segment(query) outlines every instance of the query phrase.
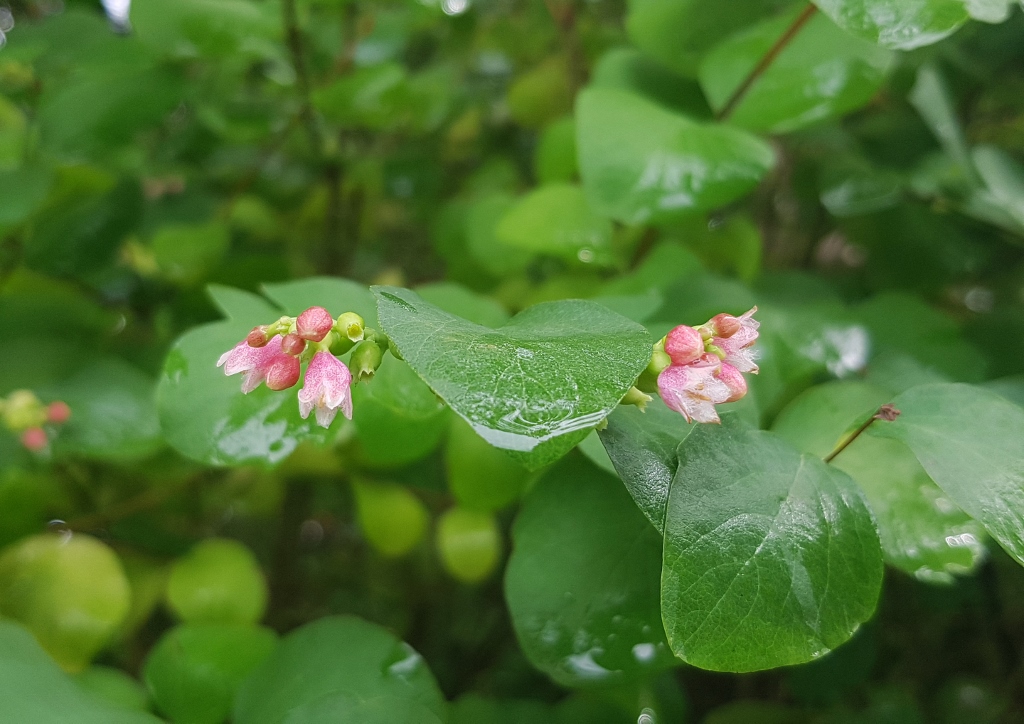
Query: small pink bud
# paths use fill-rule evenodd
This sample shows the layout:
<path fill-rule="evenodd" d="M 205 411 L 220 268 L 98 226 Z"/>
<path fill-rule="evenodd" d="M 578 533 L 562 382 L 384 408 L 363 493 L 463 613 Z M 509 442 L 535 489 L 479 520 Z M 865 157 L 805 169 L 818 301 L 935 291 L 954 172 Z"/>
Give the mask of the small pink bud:
<path fill-rule="evenodd" d="M 306 340 L 316 342 L 321 341 L 334 326 L 334 321 L 329 312 L 322 307 L 311 307 L 300 314 L 296 320 L 296 329 L 298 336 Z"/>
<path fill-rule="evenodd" d="M 664 345 L 665 351 L 670 357 L 674 365 L 684 365 L 699 359 L 704 352 L 704 342 L 698 330 L 685 325 L 680 325 L 671 330 L 666 337 Z"/>
<path fill-rule="evenodd" d="M 278 391 L 287 389 L 297 384 L 300 374 L 300 363 L 297 357 L 285 354 L 276 358 L 267 371 L 266 384 L 269 389 Z"/>
<path fill-rule="evenodd" d="M 729 389 L 731 394 L 724 402 L 734 402 L 743 398 L 746 394 L 748 390 L 747 384 L 743 375 L 737 368 L 728 363 L 722 363 L 717 376 L 720 380 L 726 384 Z"/>
<path fill-rule="evenodd" d="M 259 325 L 261 326 L 254 327 L 246 337 L 246 341 L 249 346 L 255 348 L 259 348 L 263 347 L 269 342 L 268 329 L 267 325 Z"/>
<path fill-rule="evenodd" d="M 45 448 L 48 442 L 46 432 L 40 427 L 33 427 L 24 431 L 21 436 L 21 441 L 25 448 L 31 451 L 36 452 Z"/>
<path fill-rule="evenodd" d="M 708 324 L 714 331 L 714 336 L 725 338 L 733 336 L 741 327 L 741 322 L 738 318 L 728 314 L 722 313 L 713 317 Z"/>
<path fill-rule="evenodd" d="M 54 424 L 62 424 L 68 421 L 71 415 L 71 409 L 64 401 L 53 401 L 47 408 L 47 421 Z"/>
<path fill-rule="evenodd" d="M 296 334 L 289 334 L 284 336 L 282 343 L 282 351 L 288 355 L 297 356 L 301 354 L 305 349 L 306 345 L 306 341 Z"/>

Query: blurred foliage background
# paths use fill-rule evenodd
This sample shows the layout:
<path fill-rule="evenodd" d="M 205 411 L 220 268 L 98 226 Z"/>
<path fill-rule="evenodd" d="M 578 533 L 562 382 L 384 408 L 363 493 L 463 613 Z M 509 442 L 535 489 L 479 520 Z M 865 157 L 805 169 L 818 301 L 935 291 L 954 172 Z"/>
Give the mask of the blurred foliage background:
<path fill-rule="evenodd" d="M 73 410 L 42 451 L 28 452 L 13 431 L 0 433 L 0 718 L 9 722 L 145 722 L 156 716 L 177 722 L 635 722 L 1024 722 L 1024 572 L 994 545 L 944 553 L 922 576 L 918 559 L 888 569 L 878 614 L 851 642 L 817 663 L 754 674 L 715 674 L 688 667 L 604 679 L 562 669 L 531 650 L 525 624 L 514 626 L 503 580 L 514 519 L 523 536 L 553 534 L 551 549 L 603 550 L 599 513 L 575 515 L 595 488 L 635 515 L 593 435 L 555 467 L 532 473 L 481 440 L 403 365 L 389 358 L 371 385 L 356 388 L 356 420 L 328 436 L 216 437 L 205 420 L 206 389 L 176 401 L 155 386 L 186 358 L 168 354 L 178 337 L 206 323 L 209 338 L 185 337 L 213 363 L 226 344 L 266 316 L 345 298 L 363 304 L 370 283 L 405 285 L 450 312 L 492 327 L 538 301 L 594 297 L 660 336 L 676 323 L 698 324 L 716 312 L 762 307 L 765 358 L 738 415 L 782 430 L 807 388 L 854 377 L 891 395 L 926 379 L 982 383 L 1020 405 L 1024 399 L 1024 11 L 1002 0 L 920 0 L 932 25 L 895 37 L 833 22 L 842 3 L 749 0 L 139 0 L 130 8 L 81 0 L 16 0 L 0 13 L 7 40 L 0 57 L 0 397 L 24 388 Z M 285 720 L 290 694 L 274 682 L 327 672 L 368 687 L 319 710 L 310 703 Z M 560 479 L 585 481 L 577 501 L 551 492 Z M 312 621 L 301 638 L 277 637 Z"/>

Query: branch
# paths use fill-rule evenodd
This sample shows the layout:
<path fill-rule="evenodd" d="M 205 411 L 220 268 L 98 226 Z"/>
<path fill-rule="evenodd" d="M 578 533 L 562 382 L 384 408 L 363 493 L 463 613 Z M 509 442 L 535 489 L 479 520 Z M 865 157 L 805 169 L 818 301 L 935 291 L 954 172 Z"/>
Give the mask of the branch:
<path fill-rule="evenodd" d="M 837 446 L 828 456 L 824 458 L 824 462 L 829 463 L 840 453 L 844 450 L 855 440 L 876 420 L 893 421 L 900 415 L 900 411 L 891 404 L 886 403 L 880 406 L 877 411 L 848 437 Z"/>
<path fill-rule="evenodd" d="M 755 66 L 728 100 L 716 116 L 716 120 L 723 121 L 729 118 L 751 87 L 757 80 L 770 66 L 785 48 L 814 15 L 817 9 L 815 5 L 809 3 L 806 7 Z"/>

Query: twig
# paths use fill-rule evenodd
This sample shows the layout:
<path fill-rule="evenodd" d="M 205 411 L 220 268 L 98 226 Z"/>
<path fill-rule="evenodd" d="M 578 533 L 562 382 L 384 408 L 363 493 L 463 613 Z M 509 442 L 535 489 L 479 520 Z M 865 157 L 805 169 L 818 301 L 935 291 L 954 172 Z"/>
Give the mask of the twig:
<path fill-rule="evenodd" d="M 728 100 L 716 116 L 717 120 L 727 120 L 745 96 L 749 89 L 768 68 L 816 12 L 817 8 L 814 4 L 809 3 L 806 7 L 755 66 Z"/>
<path fill-rule="evenodd" d="M 836 447 L 828 456 L 824 458 L 824 462 L 829 463 L 840 453 L 844 450 L 868 428 L 875 420 L 894 421 L 900 414 L 900 410 L 891 404 L 886 403 L 880 406 L 876 412 L 849 436 Z"/>
<path fill-rule="evenodd" d="M 85 515 L 68 521 L 65 525 L 68 530 L 82 532 L 99 529 L 144 511 L 156 508 L 183 492 L 196 485 L 207 478 L 207 473 L 202 473 L 188 478 L 174 485 L 153 489 L 115 505 L 104 511 Z"/>

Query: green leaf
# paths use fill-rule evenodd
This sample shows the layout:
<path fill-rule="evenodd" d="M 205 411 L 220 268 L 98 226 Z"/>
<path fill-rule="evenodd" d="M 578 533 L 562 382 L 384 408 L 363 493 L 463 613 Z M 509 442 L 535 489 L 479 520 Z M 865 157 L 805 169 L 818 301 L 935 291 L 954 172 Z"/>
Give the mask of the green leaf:
<path fill-rule="evenodd" d="M 537 188 L 518 201 L 502 216 L 495 230 L 496 237 L 507 245 L 534 253 L 559 257 L 574 262 L 607 266 L 614 261 L 611 246 L 613 229 L 610 221 L 592 210 L 582 189 L 572 184 L 556 183 Z"/>
<path fill-rule="evenodd" d="M 576 127 L 574 119 L 567 117 L 554 121 L 545 127 L 538 141 L 534 154 L 534 172 L 539 182 L 543 184 L 558 182 L 571 182 L 577 177 Z"/>
<path fill-rule="evenodd" d="M 271 655 L 277 643 L 276 633 L 268 628 L 242 625 L 208 624 L 191 624 L 176 627 L 165 633 L 148 654 L 143 667 L 143 676 L 160 711 L 176 722 L 189 722 L 193 724 L 220 724 L 230 714 L 235 695 L 243 680 Z"/>
<path fill-rule="evenodd" d="M 975 167 L 983 180 L 992 199 L 1024 230 L 1024 167 L 1003 150 L 991 145 L 981 145 L 974 148 L 971 156 Z"/>
<path fill-rule="evenodd" d="M 0 225 L 12 226 L 20 223 L 29 217 L 44 201 L 54 182 L 54 174 L 49 169 L 39 166 L 25 166 L 25 167 L 0 171 Z"/>
<path fill-rule="evenodd" d="M 607 428 L 597 432 L 612 463 L 636 504 L 658 531 L 663 531 L 665 513 L 671 484 L 678 465 L 677 448 L 697 426 L 686 422 L 682 415 L 671 410 L 655 395 L 644 412 L 633 406 L 620 406 L 609 416 Z"/>
<path fill-rule="evenodd" d="M 408 722 L 414 724 L 432 721 L 423 713 L 411 718 L 400 716 L 405 712 L 427 710 L 440 721 L 447 720 L 447 705 L 422 657 L 383 628 L 351 616 L 330 616 L 303 626 L 283 638 L 273 655 L 245 681 L 236 699 L 233 721 L 237 724 L 300 724 L 328 721 Z M 367 719 L 348 717 L 354 706 L 396 714 L 394 719 L 381 718 L 380 712 Z"/>
<path fill-rule="evenodd" d="M 984 529 L 950 501 L 928 476 L 909 449 L 901 442 L 862 435 L 836 457 L 831 464 L 853 477 L 863 491 L 876 518 L 885 561 L 924 581 L 949 584 L 955 575 L 970 572 L 984 557 Z M 885 391 L 865 383 L 850 381 L 830 383 L 813 387 L 788 405 L 774 422 L 773 431 L 803 452 L 825 458 L 851 428 L 860 424 L 883 403 L 892 399 Z"/>
<path fill-rule="evenodd" d="M 688 212 L 713 209 L 732 202 L 752 190 L 774 163 L 773 151 L 765 142 L 738 129 L 725 126 L 701 124 L 628 92 L 605 88 L 590 88 L 580 94 L 577 108 L 578 142 L 581 177 L 589 200 L 597 212 L 623 222 L 633 224 L 670 220 Z"/>
<path fill-rule="evenodd" d="M 90 696 L 106 705 L 112 705 L 120 709 L 143 712 L 149 710 L 149 696 L 144 686 L 131 676 L 120 670 L 109 666 L 93 665 L 73 677 L 75 683 Z"/>
<path fill-rule="evenodd" d="M 496 229 L 498 224 L 507 211 L 513 207 L 515 203 L 511 196 L 503 192 L 496 192 L 485 196 L 474 203 L 469 209 L 464 219 L 464 230 L 467 248 L 470 255 L 484 270 L 497 277 L 503 277 L 524 270 L 532 255 L 524 250 L 510 246 L 497 236 Z"/>
<path fill-rule="evenodd" d="M 875 423 L 867 430 L 871 436 L 899 440 L 908 446 L 934 481 L 957 505 L 983 525 L 1005 550 L 1024 565 L 1024 449 L 1021 445 L 1024 434 L 1024 409 L 985 389 L 965 384 L 930 384 L 909 389 L 896 397 L 892 403 L 903 413 L 893 423 Z"/>
<path fill-rule="evenodd" d="M 209 538 L 200 542 L 172 566 L 168 580 L 166 593 L 168 606 L 178 618 L 188 623 L 233 624 L 254 624 L 262 618 L 267 604 L 267 585 L 258 563 L 251 551 L 239 542 L 228 539 Z"/>
<path fill-rule="evenodd" d="M 470 584 L 482 582 L 491 575 L 500 559 L 503 549 L 501 534 L 494 516 L 489 513 L 455 507 L 448 510 L 439 518 L 436 533 L 436 545 L 442 563 L 447 572 L 459 581 Z"/>
<path fill-rule="evenodd" d="M 680 463 L 671 487 L 666 513 L 662 583 L 662 614 L 672 651 L 689 663 L 706 669 L 742 672 L 795 664 L 815 659 L 846 641 L 873 612 L 880 590 L 883 569 L 878 537 L 872 517 L 857 486 L 846 474 L 796 450 L 772 434 L 735 425 L 699 426 L 679 448 Z"/>
<path fill-rule="evenodd" d="M 529 308 L 495 331 L 446 313 L 420 299 L 414 292 L 392 287 L 375 287 L 381 324 L 408 363 L 445 402 L 491 444 L 514 452 L 532 470 L 558 458 L 586 436 L 588 430 L 609 414 L 649 362 L 651 339 L 644 328 L 596 303 L 578 300 L 546 303 Z"/>
<path fill-rule="evenodd" d="M 494 328 L 499 327 L 509 320 L 509 314 L 501 304 L 490 297 L 479 295 L 458 284 L 447 282 L 438 282 L 417 287 L 415 291 L 426 301 L 449 313 L 456 314 L 476 324 Z"/>
<path fill-rule="evenodd" d="M 661 545 L 658 534 L 638 512 L 617 480 L 584 462 L 567 460 L 549 472 L 526 497 L 513 530 L 513 552 L 506 569 L 506 598 L 519 642 L 530 661 L 560 684 L 574 686 L 619 682 L 646 676 L 672 665 L 674 660 L 665 643 L 657 591 Z"/>
<path fill-rule="evenodd" d="M 365 539 L 384 557 L 395 558 L 408 554 L 422 539 L 428 526 L 429 516 L 427 509 L 417 496 L 405 486 L 393 483 L 356 480 L 352 481 L 358 523 Z"/>
<path fill-rule="evenodd" d="M 166 279 L 179 284 L 194 285 L 203 281 L 222 260 L 230 247 L 230 233 L 226 224 L 218 221 L 201 224 L 177 224 L 161 227 L 149 244 L 159 270 Z"/>
<path fill-rule="evenodd" d="M 64 724 L 70 720 L 77 724 L 159 724 L 160 720 L 146 713 L 130 711 L 104 703 L 81 689 L 77 683 L 63 673 L 26 630 L 11 621 L 0 620 L 0 681 L 4 681 L 4 696 L 0 697 L 0 720 L 7 722 L 30 722 L 34 724 Z"/>
<path fill-rule="evenodd" d="M 933 63 L 920 66 L 915 81 L 908 95 L 908 99 L 921 116 L 948 155 L 959 167 L 969 181 L 977 182 L 977 177 L 971 158 L 970 151 L 963 128 L 959 120 L 954 99 L 946 81 L 939 69 Z"/>
<path fill-rule="evenodd" d="M 314 92 L 313 103 L 330 122 L 345 126 L 356 126 L 377 130 L 394 126 L 404 110 L 404 101 L 408 93 L 406 73 L 402 65 L 395 63 L 386 63 L 381 65 L 359 68 L 337 80 L 329 86 Z"/>
<path fill-rule="evenodd" d="M 698 120 L 710 120 L 713 114 L 697 82 L 689 78 L 681 77 L 650 57 L 632 48 L 615 48 L 604 54 L 594 69 L 591 78 L 591 87 L 617 88 L 635 93 L 663 106 Z"/>
<path fill-rule="evenodd" d="M 816 6 L 841 28 L 854 35 L 872 40 L 887 48 L 907 50 L 935 43 L 950 35 L 968 19 L 968 14 L 963 0 L 812 0 Z"/>
<path fill-rule="evenodd" d="M 264 285 L 264 291 L 267 297 L 276 303 L 290 316 L 297 316 L 311 306 L 322 306 L 335 317 L 345 312 L 355 312 L 361 316 L 368 326 L 377 326 L 376 306 L 373 297 L 367 287 L 351 280 L 333 277 L 310 277 L 300 280 Z"/>
<path fill-rule="evenodd" d="M 55 452 L 109 460 L 128 460 L 146 457 L 161 448 L 162 442 L 155 401 L 155 383 L 151 378 L 115 357 L 97 361 L 87 366 L 70 379 L 48 388 L 49 395 L 68 404 L 72 412 L 70 421 L 62 426 L 54 441 Z"/>
<path fill-rule="evenodd" d="M 359 457 L 362 462 L 378 467 L 398 467 L 422 458 L 436 448 L 448 427 L 448 410 L 418 375 L 405 363 L 387 355 L 371 381 L 356 385 L 353 391 L 353 420 L 359 444 Z"/>
<path fill-rule="evenodd" d="M 881 86 L 893 58 L 892 53 L 874 44 L 845 33 L 827 18 L 817 15 L 808 22 L 756 80 L 730 115 L 728 122 L 751 130 L 778 133 L 791 131 L 845 114 L 866 104 Z M 737 89 L 793 22 L 801 8 L 761 23 L 721 43 L 705 58 L 700 68 L 700 82 L 713 108 L 720 112 Z"/>
<path fill-rule="evenodd" d="M 275 392 L 262 386 L 248 395 L 241 394 L 239 376 L 228 377 L 215 365 L 219 357 L 243 339 L 253 325 L 233 320 L 201 326 L 188 332 L 176 341 L 167 357 L 157 390 L 157 407 L 165 440 L 186 457 L 215 466 L 281 462 L 303 441 L 325 442 L 329 437 L 328 432 L 317 426 L 312 416 L 306 420 L 301 420 L 294 390 Z M 263 306 L 267 322 L 278 318 L 282 313 L 257 296 L 251 294 L 252 314 L 262 314 L 257 309 Z"/>
<path fill-rule="evenodd" d="M 712 10 L 700 0 L 629 0 L 626 27 L 630 39 L 643 51 L 684 75 L 695 75 L 701 57 L 722 39 L 760 19 L 771 15 L 790 4 L 790 0 L 733 0 Z"/>

